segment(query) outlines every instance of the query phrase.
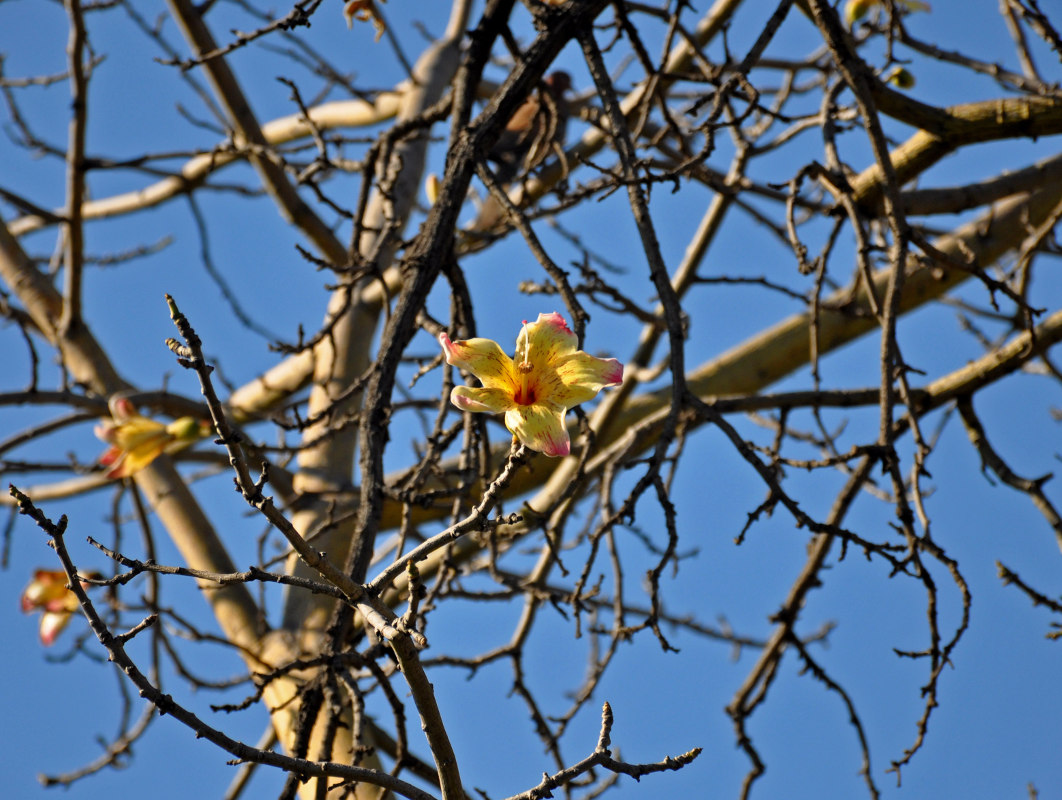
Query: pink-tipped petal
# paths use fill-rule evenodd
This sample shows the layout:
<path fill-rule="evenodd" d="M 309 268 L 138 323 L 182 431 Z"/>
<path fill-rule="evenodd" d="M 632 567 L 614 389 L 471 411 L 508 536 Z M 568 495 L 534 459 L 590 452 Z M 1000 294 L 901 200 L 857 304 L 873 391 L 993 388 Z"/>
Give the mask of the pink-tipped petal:
<path fill-rule="evenodd" d="M 557 311 L 547 314 L 540 314 L 535 323 L 526 323 L 518 336 L 515 362 L 529 361 L 536 370 L 548 366 L 557 359 L 574 352 L 577 344 L 577 338 L 568 327 L 563 317 Z"/>
<path fill-rule="evenodd" d="M 577 351 L 557 361 L 554 368 L 558 379 L 558 384 L 550 396 L 551 401 L 567 409 L 590 400 L 605 386 L 615 385 L 622 382 L 623 366 L 615 359 L 602 359 L 589 355 L 582 351 Z"/>
<path fill-rule="evenodd" d="M 438 338 L 447 363 L 472 373 L 487 388 L 507 390 L 512 393 L 514 384 L 514 375 L 513 362 L 493 340 L 480 338 L 452 341 L 444 331 Z"/>
<path fill-rule="evenodd" d="M 60 632 L 66 627 L 72 617 L 70 612 L 65 611 L 59 613 L 47 612 L 42 615 L 39 628 L 39 638 L 44 646 L 51 646 L 55 641 Z"/>
<path fill-rule="evenodd" d="M 110 420 L 106 420 L 101 422 L 94 427 L 94 433 L 96 437 L 105 442 L 110 443 L 114 442 L 118 426 L 116 423 Z"/>
<path fill-rule="evenodd" d="M 108 466 L 118 463 L 123 455 L 123 451 L 116 447 L 112 446 L 101 455 L 98 460 L 101 465 Z"/>
<path fill-rule="evenodd" d="M 514 407 L 512 393 L 500 389 L 478 388 L 463 386 L 456 386 L 451 393 L 451 401 L 454 406 L 464 411 L 494 413 L 503 413 Z"/>
<path fill-rule="evenodd" d="M 170 440 L 169 438 L 157 438 L 151 442 L 143 443 L 134 449 L 125 452 L 121 460 L 106 474 L 110 478 L 122 478 L 131 476 L 148 465 L 163 453 Z"/>
<path fill-rule="evenodd" d="M 562 315 L 558 312 L 552 312 L 548 313 L 540 313 L 535 325 L 540 325 L 554 331 L 554 335 L 570 338 L 573 348 L 577 341 L 575 335 L 567 325 L 566 321 Z"/>
<path fill-rule="evenodd" d="M 521 443 L 536 451 L 548 456 L 559 457 L 568 455 L 570 451 L 570 440 L 565 425 L 563 411 L 559 412 L 543 405 L 519 406 L 505 414 L 505 425 Z"/>

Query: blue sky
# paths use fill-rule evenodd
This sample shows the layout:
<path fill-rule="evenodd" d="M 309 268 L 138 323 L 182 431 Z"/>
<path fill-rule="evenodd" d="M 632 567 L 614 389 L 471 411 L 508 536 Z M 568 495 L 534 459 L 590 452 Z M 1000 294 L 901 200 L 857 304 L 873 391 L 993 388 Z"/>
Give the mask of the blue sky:
<path fill-rule="evenodd" d="M 971 624 L 943 678 L 925 747 L 903 771 L 902 789 L 884 769 L 914 742 L 926 665 L 897 657 L 892 649 L 920 649 L 927 641 L 924 590 L 855 552 L 832 555 L 823 586 L 810 594 L 800 631 L 805 635 L 830 622 L 837 627 L 810 651 L 853 698 L 870 740 L 873 775 L 884 797 L 1024 796 L 1030 783 L 1047 799 L 1062 791 L 1062 761 L 1057 756 L 1062 708 L 1058 643 L 1045 639 L 1051 618 L 995 575 L 998 559 L 1049 594 L 1057 594 L 1060 555 L 1051 531 L 1025 497 L 986 479 L 960 425 L 950 422 L 930 460 L 932 534 L 957 559 L 973 595 Z M 625 646 L 565 742 L 569 763 L 589 753 L 596 742 L 601 701 L 610 701 L 616 720 L 612 743 L 627 761 L 653 761 L 701 746 L 701 758 L 680 773 L 622 781 L 614 797 L 736 797 L 747 767 L 724 710 L 758 655 L 681 630 L 665 631 L 679 653 L 665 653 L 647 636 Z M 161 344 L 173 332 L 161 294 L 174 294 L 228 380 L 238 385 L 277 360 L 262 337 L 237 325 L 201 262 L 194 221 L 185 200 L 88 228 L 88 251 L 98 254 L 174 238 L 159 254 L 116 268 L 93 269 L 86 282 L 86 315 L 125 377 L 146 389 L 168 383 L 192 397 L 199 391 Z M 696 550 L 665 583 L 666 610 L 761 638 L 803 563 L 807 538 L 781 510 L 756 525 L 740 547 L 733 540 L 765 490 L 717 430 L 695 432 L 672 491 L 685 550 Z M 35 776 L 76 769 L 100 754 L 96 736 L 112 736 L 119 726 L 120 677 L 107 663 L 57 659 L 85 628 L 79 620 L 51 652 L 38 646 L 36 619 L 16 613 L 18 596 L 35 566 L 55 564 L 43 535 L 21 520 L 14 527 L 0 593 L 8 651 L 0 666 L 6 724 L 0 730 L 7 794 L 17 798 L 46 797 Z M 752 795 L 761 798 L 865 797 L 858 744 L 842 701 L 787 658 L 766 702 L 748 728 L 768 768 Z M 112 157 L 213 145 L 217 135 L 191 126 L 174 104 L 206 114 L 121 12 L 91 18 L 97 51 L 108 54 L 92 85 L 88 152 Z M 300 322 L 312 331 L 320 321 L 329 276 L 314 271 L 292 249 L 298 239 L 265 200 L 214 192 L 200 198 L 211 225 L 211 253 L 257 321 L 291 341 Z M 520 700 L 510 695 L 511 669 L 497 663 L 470 677 L 454 667 L 431 673 L 467 785 L 501 797 L 527 789 L 552 769 Z M 129 767 L 81 780 L 65 795 L 77 800 L 150 792 L 156 799 L 219 795 L 234 771 L 226 756 L 165 716 L 137 744 Z M 1020 475 L 1034 476 L 1058 469 L 1058 383 L 1028 373 L 979 394 L 975 402 L 993 442 Z M 510 346 L 520 320 L 552 309 L 556 299 L 520 294 L 517 284 L 540 275 L 524 244 L 514 237 L 463 264 L 477 305 L 479 332 Z M 695 365 L 799 309 L 795 302 L 743 288 L 702 286 L 692 292 L 689 361 Z M 8 0 L 0 4 L 0 46 L 7 78 L 64 70 L 65 15 L 57 4 Z M 563 714 L 583 676 L 589 638 L 573 639 L 571 622 L 547 611 L 534 629 L 525 667 L 549 714 Z M 909 21 L 916 33 L 1015 69 L 1017 63 L 993 2 L 939 3 Z M 564 227 L 587 236 L 603 256 L 627 269 L 617 280 L 648 307 L 653 294 L 625 201 L 615 197 L 562 218 Z M 803 291 L 790 253 L 736 213 L 703 270 L 706 275 L 767 275 Z M 918 311 L 900 330 L 906 358 L 933 379 L 981 354 L 975 341 L 959 332 L 952 309 Z M 433 617 L 428 632 L 435 652 L 473 655 L 507 641 L 519 610 L 456 604 Z M 363 25 L 347 32 L 335 3 L 329 3 L 306 34 L 315 47 L 344 49 L 362 87 L 392 86 L 400 73 Z M 952 185 L 1031 163 L 1058 148 L 1051 138 L 985 146 L 945 160 L 926 176 L 924 185 Z M 28 192 L 35 202 L 54 208 L 63 201 L 63 164 L 52 157 L 31 158 L 0 135 L 0 186 Z M 651 201 L 667 265 L 676 264 L 711 195 L 705 190 L 671 195 L 659 185 Z M 275 55 L 252 46 L 230 59 L 263 120 L 293 112 Z M 197 497 L 224 527 L 239 564 L 251 563 L 262 522 L 249 517 L 225 476 L 196 486 Z M 1002 96 L 993 82 L 914 60 L 915 97 L 943 105 Z M 71 545 L 86 566 L 102 566 L 82 538 L 109 536 L 109 501 L 98 495 L 47 506 L 48 513 L 69 515 Z M 877 385 L 878 339 L 869 336 L 830 355 L 823 365 L 824 382 L 848 388 Z M 65 143 L 68 90 L 61 84 L 26 95 L 30 123 L 52 143 Z M 446 4 L 394 0 L 385 7 L 408 53 L 415 55 L 424 40 L 408 23 L 419 17 L 431 32 L 442 31 Z M 200 715 L 253 744 L 267 725 L 261 709 L 223 717 L 208 710 L 217 697 L 206 691 L 181 697 Z M 587 329 L 586 350 L 623 357 L 639 332 L 599 309 Z M 841 482 L 837 475 L 792 476 L 795 493 L 811 514 L 824 517 Z M 86 425 L 44 442 L 41 458 L 91 460 L 101 447 Z M 241 664 L 219 647 L 187 646 L 188 665 L 215 679 L 237 675 Z M 742 54 L 775 4 L 750 0 L 740 11 L 727 41 Z M 845 525 L 875 538 L 888 528 L 889 508 L 865 496 L 854 505 Z M 767 54 L 807 54 L 814 45 L 809 24 L 794 12 Z M 0 329 L 9 375 L 1 391 L 24 389 L 27 357 L 15 329 Z M 207 625 L 206 608 L 190 582 L 169 581 L 166 602 Z M 853 442 L 877 429 L 877 409 L 826 414 Z M 95 198 L 140 187 L 149 179 L 133 170 L 93 174 Z M 1062 281 L 1042 262 L 1033 287 L 1033 304 L 1056 308 Z M 625 580 L 638 601 L 645 555 L 631 536 L 619 543 L 632 564 Z M 0 408 L 0 436 L 56 410 Z M 958 624 L 958 593 L 938 569 L 944 629 Z M 870 156 L 864 140 L 854 133 L 842 138 L 845 159 L 859 169 Z M 762 165 L 762 180 L 787 181 L 797 167 L 787 155 Z M 538 228 L 561 265 L 580 256 L 542 222 Z M 577 89 L 591 85 L 576 49 L 568 48 L 557 63 L 572 72 Z M 54 231 L 25 238 L 30 253 L 47 256 L 55 247 Z M 254 183 L 251 170 L 237 165 L 218 174 L 219 183 Z M 249 24 L 220 5 L 214 33 Z M 647 504 L 637 522 L 659 540 L 659 519 Z M 268 798 L 281 782 L 263 769 L 255 789 Z M 736 417 L 741 434 L 769 444 L 769 434 Z M 808 388 L 811 379 L 804 369 L 774 388 Z M 1037 49 L 1045 75 L 1058 75 L 1058 57 Z M 711 166 L 725 169 L 730 149 L 723 136 Z M 448 302 L 441 291 L 432 296 L 431 311 L 445 319 Z M 960 296 L 984 304 L 983 290 L 967 285 Z M 821 159 L 821 143 L 811 136 L 805 157 Z M 393 459 L 402 464 L 410 447 L 396 440 Z M 163 544 L 158 559 L 175 564 L 178 554 Z M 180 678 L 168 673 L 163 688 L 180 693 Z M 432 151 L 432 169 L 441 171 L 442 143 Z M 150 21 L 163 7 L 135 4 Z M 54 366 L 44 363 L 41 383 L 54 383 Z M 433 343 L 424 336 L 413 347 L 432 354 Z M 308 88 L 313 78 L 290 68 Z M 932 431 L 942 411 L 924 422 Z"/>

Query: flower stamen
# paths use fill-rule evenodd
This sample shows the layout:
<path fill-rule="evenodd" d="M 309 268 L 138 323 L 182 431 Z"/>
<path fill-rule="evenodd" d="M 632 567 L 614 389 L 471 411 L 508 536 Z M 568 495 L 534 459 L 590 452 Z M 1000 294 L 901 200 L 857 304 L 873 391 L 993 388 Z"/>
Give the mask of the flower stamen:
<path fill-rule="evenodd" d="M 528 332 L 528 323 L 525 319 L 521 329 L 520 338 L 523 342 L 523 360 L 519 365 L 520 371 L 528 372 L 531 368 L 529 357 L 530 348 L 531 344 Z M 520 346 L 520 342 L 518 339 L 518 350 Z"/>
<path fill-rule="evenodd" d="M 524 319 L 518 343 L 518 350 L 522 339 L 523 347 L 523 359 L 515 365 L 518 375 L 519 384 L 516 389 L 514 400 L 517 404 L 526 406 L 534 404 L 535 396 L 532 377 L 533 368 L 529 356 L 531 344 L 528 332 L 528 323 Z"/>

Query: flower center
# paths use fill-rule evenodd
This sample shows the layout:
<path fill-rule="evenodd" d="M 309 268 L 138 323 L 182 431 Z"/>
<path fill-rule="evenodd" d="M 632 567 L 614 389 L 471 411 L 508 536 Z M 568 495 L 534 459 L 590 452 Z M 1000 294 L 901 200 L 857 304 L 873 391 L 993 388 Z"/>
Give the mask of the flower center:
<path fill-rule="evenodd" d="M 523 359 L 515 365 L 518 377 L 513 400 L 519 405 L 532 405 L 535 401 L 535 383 L 533 377 L 533 366 L 529 360 L 530 346 L 530 339 L 527 330 L 527 322 L 525 321 L 520 335 L 523 342 Z"/>

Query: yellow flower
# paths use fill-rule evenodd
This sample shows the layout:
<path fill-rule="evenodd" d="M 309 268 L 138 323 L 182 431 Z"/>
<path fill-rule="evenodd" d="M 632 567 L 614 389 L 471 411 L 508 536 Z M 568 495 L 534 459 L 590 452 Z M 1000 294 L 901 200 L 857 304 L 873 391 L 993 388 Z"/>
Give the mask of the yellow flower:
<path fill-rule="evenodd" d="M 845 11 L 845 17 L 849 25 L 853 24 L 864 16 L 875 6 L 884 6 L 883 0 L 848 0 Z M 896 6 L 911 11 L 931 11 L 930 5 L 922 0 L 896 0 Z"/>
<path fill-rule="evenodd" d="M 109 468 L 106 474 L 108 478 L 124 478 L 132 475 L 149 464 L 164 452 L 172 452 L 183 447 L 189 442 L 206 434 L 199 421 L 192 417 L 181 417 L 168 425 L 138 414 L 129 399 L 115 395 L 109 402 L 112 419 L 101 423 L 95 427 L 95 435 L 112 446 L 99 458 L 100 464 Z"/>
<path fill-rule="evenodd" d="M 452 390 L 450 401 L 460 409 L 473 412 L 504 413 L 506 426 L 521 443 L 548 456 L 566 456 L 570 451 L 570 442 L 565 423 L 565 413 L 574 406 L 590 400 L 604 387 L 622 383 L 623 367 L 616 359 L 600 359 L 576 349 L 577 339 L 559 313 L 541 314 L 535 323 L 524 322 L 517 340 L 515 361 L 507 356 L 495 341 L 481 338 L 453 341 L 444 333 L 438 337 L 447 363 L 472 373 L 482 384 L 482 389 L 459 385 Z"/>
<path fill-rule="evenodd" d="M 44 646 L 51 646 L 58 635 L 68 624 L 73 613 L 80 608 L 76 595 L 68 588 L 66 572 L 39 569 L 35 571 L 33 580 L 28 584 L 21 596 L 21 608 L 26 614 L 36 610 L 43 610 L 39 631 L 40 640 Z M 89 573 L 88 577 L 97 578 L 99 573 Z M 82 582 L 82 586 L 87 588 L 89 584 Z"/>

